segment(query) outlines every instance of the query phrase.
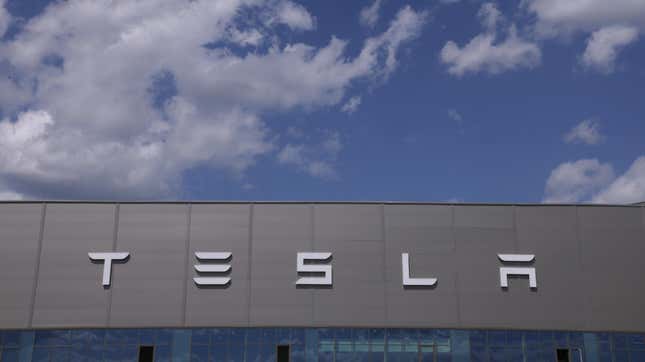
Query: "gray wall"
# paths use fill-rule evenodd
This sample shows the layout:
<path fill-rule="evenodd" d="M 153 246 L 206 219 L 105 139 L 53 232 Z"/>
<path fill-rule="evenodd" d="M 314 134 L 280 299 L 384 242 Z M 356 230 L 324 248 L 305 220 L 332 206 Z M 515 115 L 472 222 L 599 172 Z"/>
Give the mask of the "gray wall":
<path fill-rule="evenodd" d="M 645 331 L 645 283 L 645 214 L 642 207 L 525 205 L 494 205 L 282 203 L 122 203 L 0 203 L 0 328 L 209 326 L 371 326 Z M 231 283 L 227 288 L 198 288 L 193 282 L 194 251 L 233 251 Z M 333 251 L 333 288 L 296 288 L 296 253 L 306 251 Z M 538 289 L 530 290 L 526 279 L 512 279 L 508 290 L 500 289 L 498 253 L 535 253 Z M 88 251 L 129 251 L 132 255 L 127 263 L 113 265 L 112 288 L 101 287 L 102 265 L 89 262 Z M 401 252 L 410 252 L 412 276 L 439 278 L 437 287 L 429 289 L 404 289 L 402 285 Z"/>

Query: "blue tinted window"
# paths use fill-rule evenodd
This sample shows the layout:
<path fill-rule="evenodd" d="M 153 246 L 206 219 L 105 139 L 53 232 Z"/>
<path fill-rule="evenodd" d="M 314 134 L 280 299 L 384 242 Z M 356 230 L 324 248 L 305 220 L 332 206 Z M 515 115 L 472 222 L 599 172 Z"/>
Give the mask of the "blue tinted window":
<path fill-rule="evenodd" d="M 507 334 L 507 345 L 509 346 L 521 348 L 523 343 L 523 332 L 519 331 L 509 331 Z"/>
<path fill-rule="evenodd" d="M 201 328 L 199 329 L 193 329 L 192 331 L 191 340 L 191 344 L 194 345 L 209 345 L 210 343 L 210 329 Z"/>
<path fill-rule="evenodd" d="M 172 329 L 160 329 L 157 331 L 156 340 L 156 344 L 159 345 L 163 345 L 170 346 L 172 342 Z"/>
<path fill-rule="evenodd" d="M 371 329 L 370 332 L 370 339 L 371 343 L 381 344 L 385 342 L 385 330 L 383 329 Z"/>
<path fill-rule="evenodd" d="M 212 329 L 210 330 L 211 338 L 211 343 L 228 343 L 228 342 L 230 331 L 231 330 L 223 328 L 221 329 Z"/>
<path fill-rule="evenodd" d="M 291 340 L 293 344 L 300 344 L 304 345 L 306 341 L 305 330 L 306 329 L 300 328 L 296 328 L 292 330 Z"/>
<path fill-rule="evenodd" d="M 485 345 L 487 341 L 486 336 L 486 332 L 481 330 L 471 330 L 469 334 L 470 345 L 473 346 L 480 346 Z"/>
<path fill-rule="evenodd" d="M 634 351 L 630 352 L 630 361 L 633 362 L 645 362 L 645 350 L 637 350 L 639 351 Z"/>
<path fill-rule="evenodd" d="M 18 347 L 20 344 L 20 332 L 18 331 L 13 331 L 9 330 L 11 331 L 4 331 L 3 336 L 3 343 L 4 347 Z"/>
<path fill-rule="evenodd" d="M 568 333 L 564 332 L 554 332 L 553 337 L 557 347 L 564 347 L 568 346 Z"/>
<path fill-rule="evenodd" d="M 640 350 L 645 349 L 645 335 L 639 334 L 630 334 L 628 337 L 630 349 L 636 349 Z"/>
<path fill-rule="evenodd" d="M 569 345 L 575 347 L 582 347 L 584 344 L 584 333 L 573 332 L 569 334 Z"/>
<path fill-rule="evenodd" d="M 90 344 L 95 345 L 102 345 L 104 342 L 105 334 L 105 330 L 95 329 L 89 330 L 71 330 L 71 343 L 74 345 Z"/>
<path fill-rule="evenodd" d="M 35 344 L 41 346 L 63 346 L 70 345 L 71 332 L 68 330 L 40 330 L 35 332 Z"/>
<path fill-rule="evenodd" d="M 275 336 L 277 345 L 278 344 L 290 344 L 292 341 L 291 337 L 292 333 L 292 329 L 290 328 L 277 328 L 275 331 Z"/>
<path fill-rule="evenodd" d="M 506 344 L 506 338 L 507 332 L 505 331 L 489 331 L 488 334 L 488 344 L 492 346 L 505 346 Z"/>
<path fill-rule="evenodd" d="M 110 345 L 135 344 L 138 344 L 138 331 L 133 329 L 107 329 L 105 339 L 105 344 Z"/>
<path fill-rule="evenodd" d="M 553 333 L 548 331 L 540 331 L 539 334 L 540 343 L 544 346 L 552 347 L 553 343 Z"/>
<path fill-rule="evenodd" d="M 225 361 L 227 357 L 227 346 L 222 344 L 212 344 L 210 350 L 210 355 L 212 360 L 217 361 Z"/>
<path fill-rule="evenodd" d="M 623 350 L 627 349 L 627 344 L 628 346 L 627 339 L 627 335 L 623 334 L 614 334 L 613 337 L 614 348 L 618 350 Z"/>
<path fill-rule="evenodd" d="M 70 358 L 70 356 L 71 348 L 60 347 L 56 347 L 54 348 L 49 348 L 49 354 L 50 362 L 68 362 Z"/>
<path fill-rule="evenodd" d="M 41 347 L 35 347 L 33 351 L 32 357 L 32 361 L 35 362 L 45 362 L 49 361 L 49 352 L 47 348 Z"/>
<path fill-rule="evenodd" d="M 170 362 L 170 347 L 168 346 L 155 346 L 154 357 L 155 362 Z"/>
<path fill-rule="evenodd" d="M 2 361 L 5 362 L 19 362 L 19 350 L 15 349 L 6 349 L 6 348 L 2 350 Z"/>
<path fill-rule="evenodd" d="M 274 328 L 263 328 L 262 331 L 262 343 L 273 344 L 277 343 L 276 342 L 276 329 Z"/>
<path fill-rule="evenodd" d="M 441 345 L 450 345 L 450 331 L 448 330 L 435 330 L 434 336 L 435 342 L 436 344 Z"/>
<path fill-rule="evenodd" d="M 229 342 L 231 344 L 243 344 L 245 343 L 246 333 L 246 329 L 242 328 L 232 328 L 230 329 Z"/>
<path fill-rule="evenodd" d="M 205 345 L 193 345 L 191 348 L 191 362 L 208 362 L 209 360 L 209 347 Z"/>
<path fill-rule="evenodd" d="M 138 332 L 139 344 L 148 345 L 155 344 L 156 342 L 156 330 L 154 329 L 147 328 L 145 329 L 140 329 Z"/>

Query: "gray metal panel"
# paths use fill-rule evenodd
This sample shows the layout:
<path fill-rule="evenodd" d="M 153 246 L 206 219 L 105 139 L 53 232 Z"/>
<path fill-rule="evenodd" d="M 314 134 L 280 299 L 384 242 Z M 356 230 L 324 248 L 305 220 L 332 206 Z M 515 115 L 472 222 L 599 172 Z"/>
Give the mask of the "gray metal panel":
<path fill-rule="evenodd" d="M 33 320 L 33 327 L 76 327 L 101 326 L 106 325 L 109 293 L 101 284 L 103 264 L 93 264 L 88 257 L 88 252 L 110 252 L 113 247 L 115 206 L 107 204 L 65 205 L 47 205 L 39 272 L 39 276 Z"/>
<path fill-rule="evenodd" d="M 38 243 L 40 228 L 42 206 L 37 204 L 1 204 L 0 209 L 0 323 L 0 328 L 28 328 L 36 267 L 38 256 Z"/>
<path fill-rule="evenodd" d="M 183 317 L 184 287 L 187 276 L 186 258 L 187 216 L 188 205 L 155 204 L 151 205 L 139 204 L 121 205 L 119 219 L 117 251 L 129 251 L 131 256 L 127 263 L 116 265 L 113 271 L 111 312 L 109 326 L 181 326 Z"/>
<path fill-rule="evenodd" d="M 324 204 L 314 206 L 315 223 L 315 240 L 337 241 L 382 240 L 381 229 L 381 218 L 380 205 L 352 205 Z"/>
<path fill-rule="evenodd" d="M 514 253 L 516 249 L 516 236 L 514 228 L 514 212 L 512 206 L 479 206 L 475 207 L 461 206 L 455 206 L 455 226 L 454 231 L 456 246 L 456 260 L 454 266 L 456 267 L 459 292 L 459 310 L 462 326 L 475 325 L 482 327 L 509 327 L 509 323 L 516 320 L 518 324 L 524 323 L 526 317 L 521 309 L 522 301 L 517 305 L 508 302 L 522 298 L 528 293 L 528 286 L 520 283 L 519 288 L 512 281 L 508 292 L 502 291 L 499 284 L 499 269 L 500 263 L 497 257 L 497 253 Z"/>
<path fill-rule="evenodd" d="M 641 211 L 637 208 L 605 207 L 581 208 L 578 211 L 579 236 L 582 248 L 581 260 L 583 275 L 582 287 L 586 289 L 589 306 L 584 325 L 584 329 L 625 330 L 642 330 L 645 325 L 645 314 L 642 309 L 645 304 L 645 292 L 643 286 L 643 276 L 645 272 L 643 253 L 645 246 Z"/>
<path fill-rule="evenodd" d="M 453 209 L 451 205 L 387 205 L 385 209 L 386 233 L 386 250 L 387 308 L 388 326 L 431 326 L 438 327 L 454 325 L 459 319 L 456 280 L 457 275 L 454 265 L 456 261 L 456 248 L 452 229 Z M 405 252 L 409 253 L 411 278 L 438 278 L 437 286 L 432 288 L 404 288 L 402 284 L 402 266 L 401 255 Z"/>
<path fill-rule="evenodd" d="M 186 314 L 186 324 L 193 326 L 247 326 L 249 321 L 248 298 L 250 284 L 249 267 L 249 229 L 250 205 L 192 205 L 188 273 L 188 279 Z M 229 276 L 233 279 L 227 287 L 198 287 L 191 279 L 198 275 L 194 270 L 194 265 L 198 263 L 194 255 L 196 251 L 203 252 L 233 252 L 230 262 L 232 268 Z"/>
<path fill-rule="evenodd" d="M 324 326 L 344 324 L 348 320 L 352 320 L 355 326 L 373 326 L 384 325 L 386 320 L 384 273 L 385 268 L 384 241 L 381 205 L 315 205 L 314 210 L 314 245 L 316 251 L 333 251 L 333 265 L 334 275 L 333 288 L 314 290 L 314 325 Z"/>
<path fill-rule="evenodd" d="M 530 324 L 516 324 L 514 328 L 522 328 L 522 325 L 531 325 L 535 328 L 558 329 L 564 324 L 574 329 L 582 329 L 587 305 L 586 292 L 583 286 L 580 259 L 580 247 L 577 239 L 576 220 L 576 207 L 568 206 L 539 207 L 533 206 L 517 206 L 516 211 L 518 248 L 516 252 L 536 254 L 536 259 L 533 265 L 536 269 L 538 284 L 538 290 L 529 293 L 527 279 L 513 281 L 513 292 L 526 294 L 528 298 L 521 306 Z"/>
<path fill-rule="evenodd" d="M 253 229 L 252 250 L 250 310 L 250 324 L 260 326 L 303 326 L 310 325 L 312 317 L 312 290 L 296 288 L 295 283 L 298 277 L 296 270 L 296 256 L 298 252 L 312 251 L 312 236 L 311 207 L 307 205 L 254 205 L 253 210 Z"/>
<path fill-rule="evenodd" d="M 0 328 L 28 327 L 35 270 L 40 269 L 33 320 L 35 327 L 79 327 L 102 324 L 107 306 L 110 326 L 152 327 L 157 326 L 356 326 L 549 329 L 645 331 L 645 290 L 641 284 L 645 269 L 645 215 L 643 208 L 595 206 L 376 204 L 194 204 L 188 230 L 188 203 L 136 203 L 121 205 L 117 249 L 133 254 L 128 263 L 114 265 L 111 292 L 100 288 L 101 265 L 88 262 L 87 248 L 111 248 L 114 204 L 58 203 L 48 206 L 41 262 L 37 267 L 41 204 L 1 204 L 0 214 Z M 232 285 L 223 289 L 198 289 L 193 283 L 194 251 L 233 251 Z M 333 254 L 334 286 L 328 289 L 296 289 L 296 252 L 330 250 Z M 500 289 L 498 253 L 534 253 L 538 290 L 530 290 L 526 279 L 512 279 L 508 290 Z M 412 277 L 439 277 L 435 289 L 404 289 L 402 285 L 401 252 L 410 253 Z"/>

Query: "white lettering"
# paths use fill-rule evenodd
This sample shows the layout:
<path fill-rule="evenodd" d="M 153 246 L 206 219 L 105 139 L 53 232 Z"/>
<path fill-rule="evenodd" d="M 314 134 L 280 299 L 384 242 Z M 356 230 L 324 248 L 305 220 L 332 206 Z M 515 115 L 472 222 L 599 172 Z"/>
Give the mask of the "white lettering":
<path fill-rule="evenodd" d="M 437 283 L 437 278 L 411 278 L 410 276 L 409 253 L 402 253 L 402 263 L 403 285 L 406 286 L 433 286 Z"/>
<path fill-rule="evenodd" d="M 198 273 L 225 273 L 231 270 L 231 264 L 198 264 L 193 266 Z M 198 260 L 221 261 L 225 261 L 232 257 L 232 252 L 195 252 L 195 256 Z M 221 286 L 226 285 L 231 281 L 231 277 L 194 277 L 193 279 L 196 285 L 217 285 Z"/>
<path fill-rule="evenodd" d="M 104 261 L 104 264 L 102 280 L 102 285 L 106 287 L 110 286 L 111 278 L 111 273 L 112 261 L 125 261 L 129 256 L 129 252 L 89 252 L 88 254 L 89 258 L 93 261 Z"/>
<path fill-rule="evenodd" d="M 302 277 L 297 280 L 295 284 L 298 285 L 332 285 L 332 265 L 305 264 L 305 260 L 310 260 L 323 261 L 327 260 L 332 256 L 332 252 L 299 252 L 297 255 L 297 273 L 324 273 L 324 276 L 320 277 Z"/>
<path fill-rule="evenodd" d="M 500 284 L 502 288 L 508 288 L 508 275 L 524 275 L 529 277 L 529 284 L 530 288 L 537 288 L 536 271 L 534 267 L 500 267 Z M 533 261 L 535 258 L 535 254 L 498 254 L 499 259 L 503 262 L 528 263 Z"/>

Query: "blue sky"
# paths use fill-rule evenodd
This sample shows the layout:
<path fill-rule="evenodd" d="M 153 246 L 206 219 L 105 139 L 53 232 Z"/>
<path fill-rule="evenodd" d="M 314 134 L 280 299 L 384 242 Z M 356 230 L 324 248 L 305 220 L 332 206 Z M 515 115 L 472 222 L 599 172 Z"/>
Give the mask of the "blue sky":
<path fill-rule="evenodd" d="M 645 105 L 643 101 L 645 4 L 633 1 L 571 0 L 567 8 L 557 0 L 493 1 L 355 1 L 342 3 L 241 0 L 215 2 L 178 0 L 112 4 L 72 0 L 53 4 L 39 0 L 0 0 L 0 76 L 0 199 L 112 199 L 325 200 L 378 200 L 492 202 L 632 203 L 645 200 Z"/>

